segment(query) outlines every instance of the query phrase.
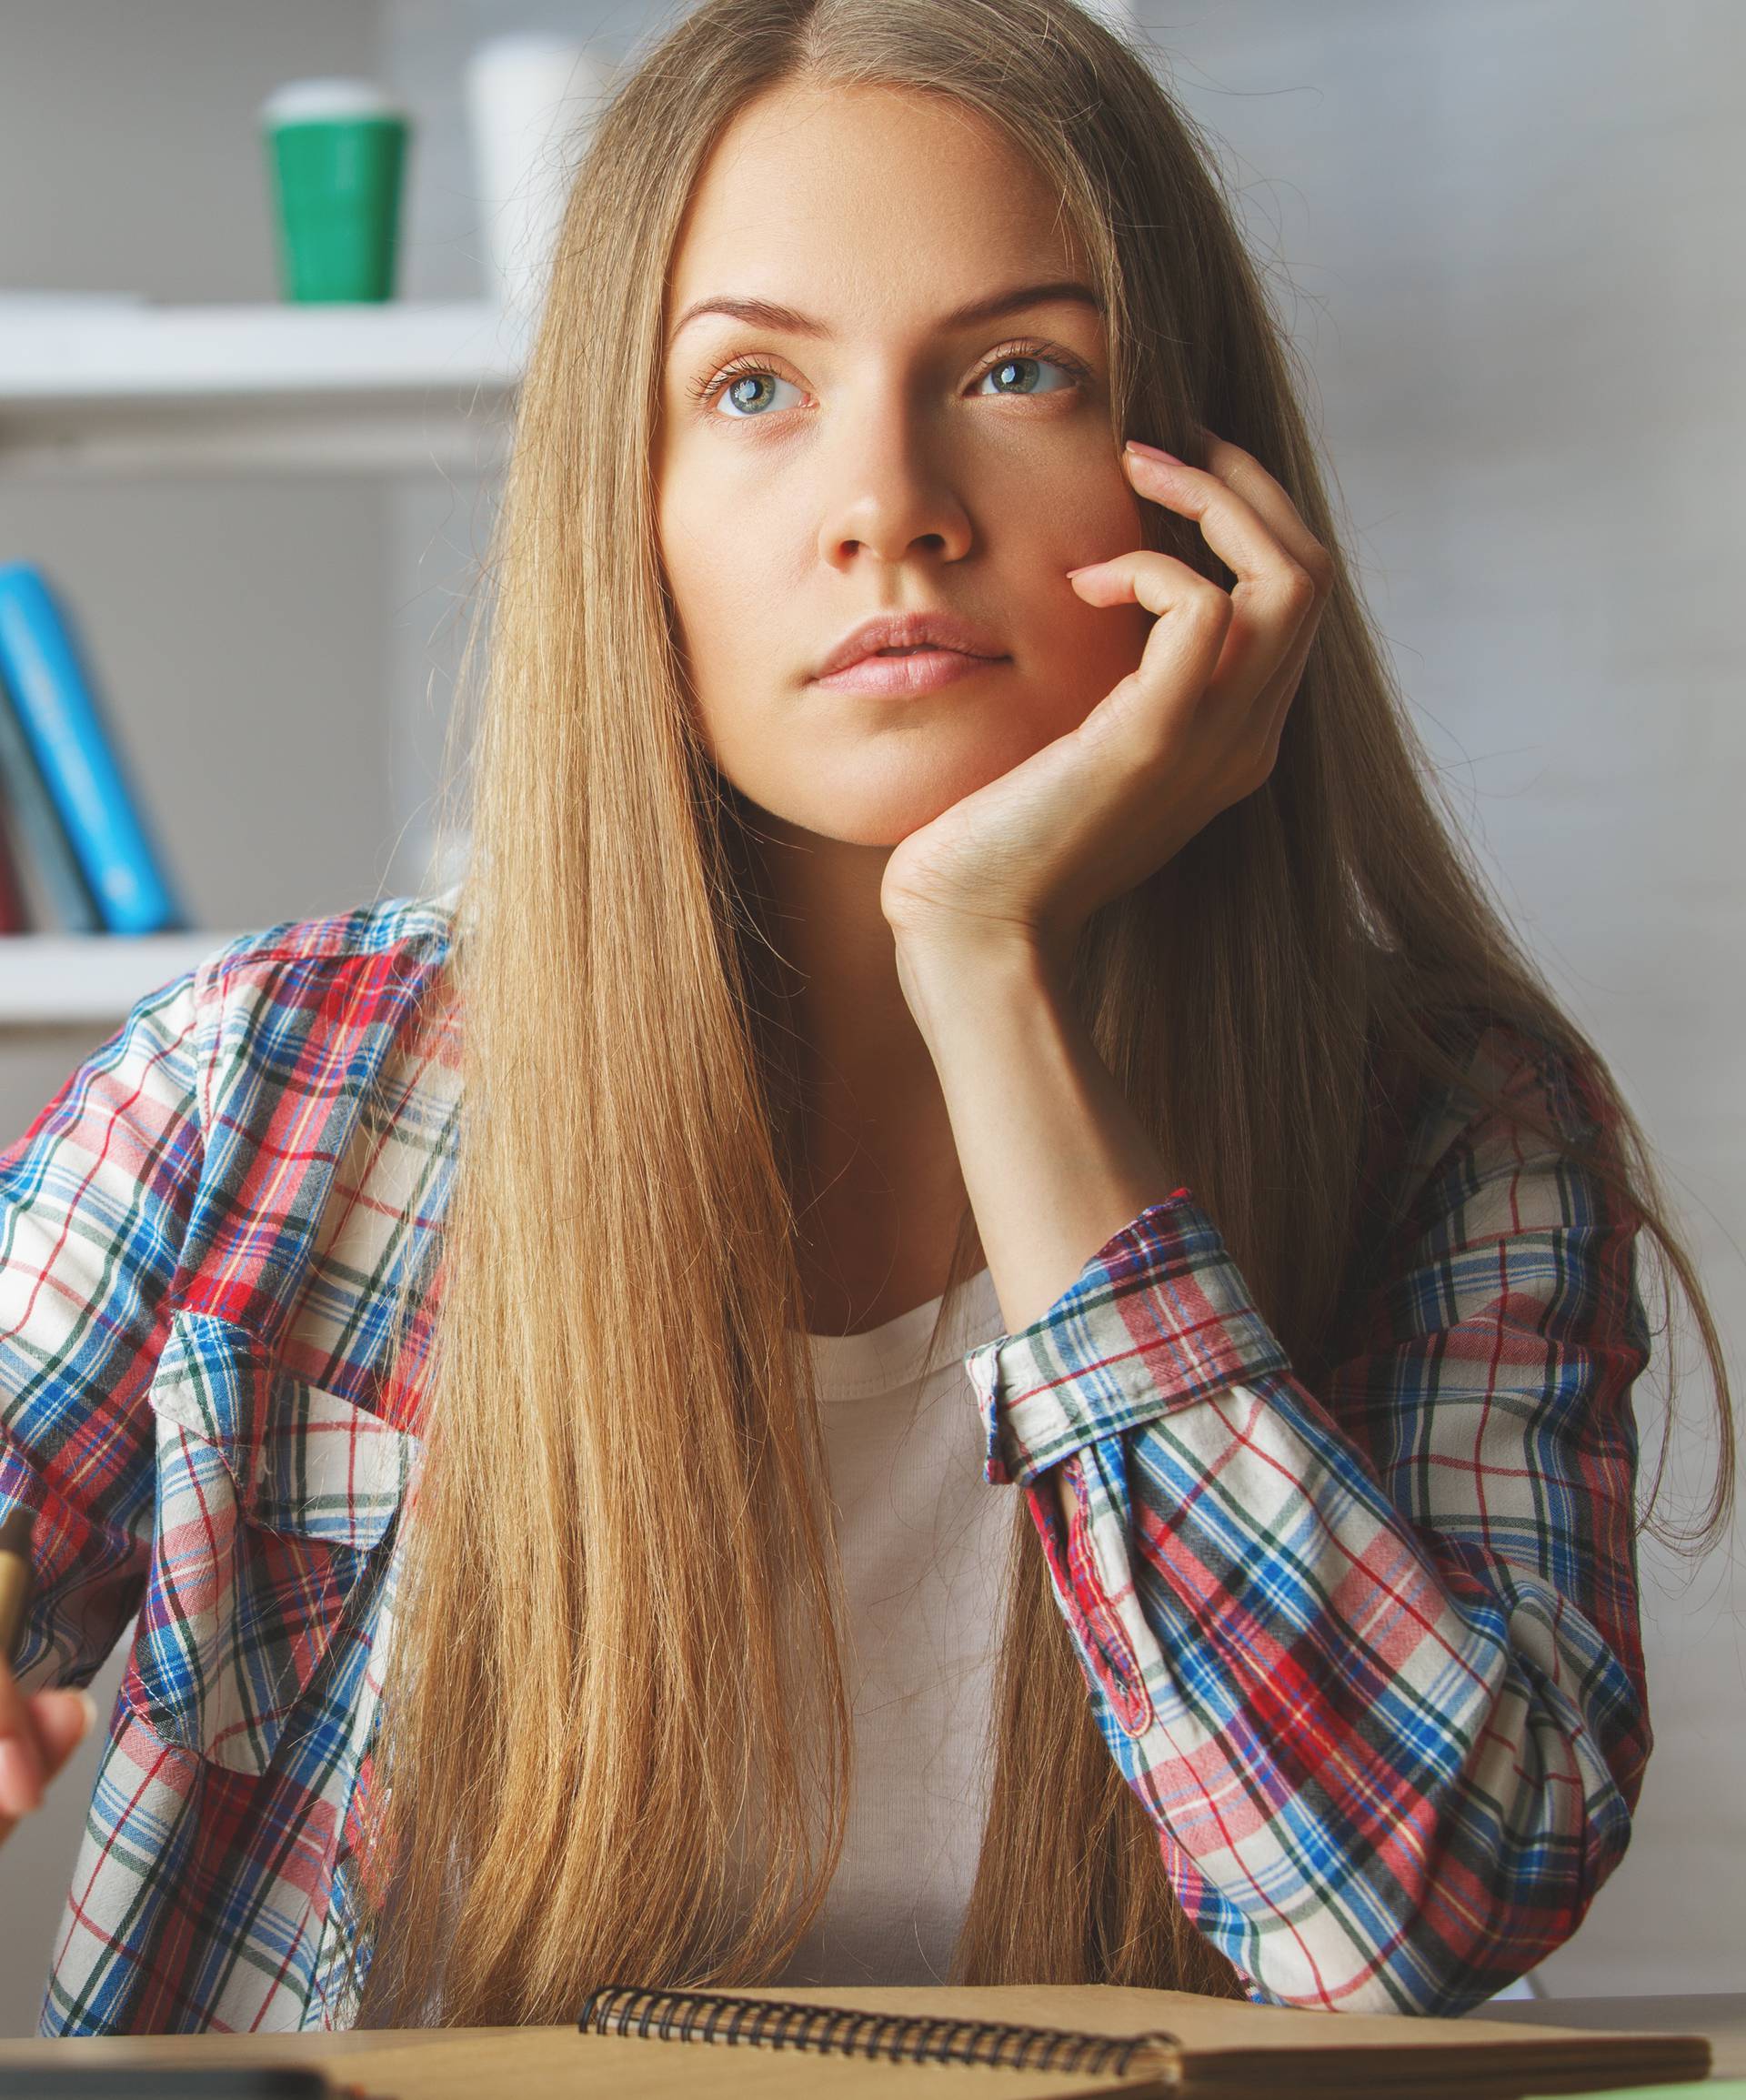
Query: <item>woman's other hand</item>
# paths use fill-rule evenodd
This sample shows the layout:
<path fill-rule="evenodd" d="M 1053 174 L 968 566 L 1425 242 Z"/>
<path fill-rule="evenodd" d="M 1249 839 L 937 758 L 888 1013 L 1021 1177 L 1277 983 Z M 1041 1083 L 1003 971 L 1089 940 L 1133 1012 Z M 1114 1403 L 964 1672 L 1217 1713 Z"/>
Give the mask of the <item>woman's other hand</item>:
<path fill-rule="evenodd" d="M 0 1660 L 0 1844 L 4 1844 L 21 1818 L 41 1805 L 45 1785 L 61 1770 L 96 1719 L 96 1709 L 87 1692 L 57 1688 L 27 1695 L 21 1692 L 10 1668 Z"/>

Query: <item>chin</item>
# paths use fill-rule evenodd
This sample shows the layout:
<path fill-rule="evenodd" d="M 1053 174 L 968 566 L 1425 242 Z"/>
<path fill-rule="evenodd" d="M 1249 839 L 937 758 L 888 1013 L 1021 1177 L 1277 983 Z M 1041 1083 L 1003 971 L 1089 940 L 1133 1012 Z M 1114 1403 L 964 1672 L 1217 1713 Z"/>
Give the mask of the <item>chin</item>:
<path fill-rule="evenodd" d="M 1036 736 L 1011 737 L 1009 749 L 994 749 L 987 733 L 975 733 L 953 750 L 925 755 L 912 745 L 905 759 L 868 745 L 858 750 L 820 750 L 804 779 L 736 785 L 744 799 L 787 828 L 848 845 L 888 849 L 1028 758 L 1039 745 Z"/>
<path fill-rule="evenodd" d="M 823 796 L 814 788 L 793 819 L 811 831 L 850 844 L 890 849 L 1000 775 L 1005 767 L 983 758 L 972 767 L 956 767 L 949 772 L 929 768 L 921 779 L 863 783 L 858 793 L 848 786 Z"/>

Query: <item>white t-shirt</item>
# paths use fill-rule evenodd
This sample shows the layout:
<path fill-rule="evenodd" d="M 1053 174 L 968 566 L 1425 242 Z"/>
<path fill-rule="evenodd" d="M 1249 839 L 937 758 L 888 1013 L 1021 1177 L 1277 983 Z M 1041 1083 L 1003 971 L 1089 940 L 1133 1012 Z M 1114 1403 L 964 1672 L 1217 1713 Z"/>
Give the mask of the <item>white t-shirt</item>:
<path fill-rule="evenodd" d="M 962 1354 L 1006 1330 L 988 1269 L 967 1281 L 929 1368 L 922 1355 L 941 1301 L 937 1298 L 859 1335 L 809 1337 L 839 1530 L 852 1652 L 847 1659 L 854 1719 L 854 1762 L 845 1846 L 823 1908 L 776 1982 L 796 1984 L 942 1983 L 975 1874 L 990 1777 L 984 1758 L 1015 1497 L 985 1481 L 983 1429 Z"/>
<path fill-rule="evenodd" d="M 923 1353 L 941 1301 L 937 1298 L 860 1335 L 809 1336 L 849 1613 L 848 1691 L 852 1705 L 854 1762 L 844 1849 L 821 1911 L 774 1983 L 798 1984 L 943 1983 L 976 1871 L 990 1775 L 983 1762 L 1016 1497 L 984 1479 L 985 1436 L 963 1354 L 1006 1331 L 988 1268 L 967 1280 L 928 1368 Z M 417 2025 L 435 2021 L 438 1960 Z"/>

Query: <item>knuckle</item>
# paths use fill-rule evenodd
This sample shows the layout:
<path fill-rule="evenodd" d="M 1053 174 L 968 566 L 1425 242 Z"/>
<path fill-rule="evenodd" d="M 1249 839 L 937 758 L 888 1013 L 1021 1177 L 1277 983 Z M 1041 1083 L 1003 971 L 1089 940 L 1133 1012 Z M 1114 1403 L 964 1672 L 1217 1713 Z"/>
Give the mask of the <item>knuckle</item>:
<path fill-rule="evenodd" d="M 1307 568 L 1293 563 L 1288 568 L 1281 587 L 1288 604 L 1300 615 L 1316 603 L 1320 594 L 1317 580 Z"/>
<path fill-rule="evenodd" d="M 1215 584 L 1200 578 L 1196 588 L 1189 592 L 1185 600 L 1185 609 L 1198 621 L 1213 628 L 1223 628 L 1229 625 L 1235 613 L 1234 600 L 1229 593 Z"/>

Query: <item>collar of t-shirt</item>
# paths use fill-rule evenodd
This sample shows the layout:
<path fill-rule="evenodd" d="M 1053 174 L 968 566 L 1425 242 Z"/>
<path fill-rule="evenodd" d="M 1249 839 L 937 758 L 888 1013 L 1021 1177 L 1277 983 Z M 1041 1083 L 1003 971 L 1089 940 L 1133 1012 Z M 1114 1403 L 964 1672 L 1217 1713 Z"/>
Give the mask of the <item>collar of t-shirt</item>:
<path fill-rule="evenodd" d="M 926 1347 L 943 1299 L 939 1295 L 863 1332 L 844 1335 L 808 1334 L 818 1394 L 821 1403 L 864 1399 L 913 1385 L 928 1373 L 957 1366 L 968 1351 L 1004 1332 L 1005 1322 L 989 1270 L 985 1266 L 965 1281 L 930 1360 Z"/>

